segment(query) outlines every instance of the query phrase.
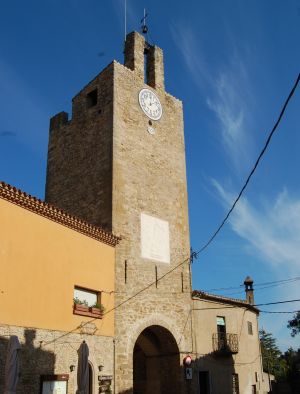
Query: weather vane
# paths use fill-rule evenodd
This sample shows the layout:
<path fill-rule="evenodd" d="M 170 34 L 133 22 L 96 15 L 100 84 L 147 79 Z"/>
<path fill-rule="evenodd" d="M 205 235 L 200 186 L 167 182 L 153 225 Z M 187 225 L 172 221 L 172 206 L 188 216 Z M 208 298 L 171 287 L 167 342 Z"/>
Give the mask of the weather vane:
<path fill-rule="evenodd" d="M 148 32 L 148 26 L 146 24 L 146 19 L 148 16 L 147 12 L 146 14 L 146 10 L 144 7 L 144 15 L 142 19 L 141 20 L 141 25 L 142 23 L 141 29 L 143 34 L 147 34 Z"/>

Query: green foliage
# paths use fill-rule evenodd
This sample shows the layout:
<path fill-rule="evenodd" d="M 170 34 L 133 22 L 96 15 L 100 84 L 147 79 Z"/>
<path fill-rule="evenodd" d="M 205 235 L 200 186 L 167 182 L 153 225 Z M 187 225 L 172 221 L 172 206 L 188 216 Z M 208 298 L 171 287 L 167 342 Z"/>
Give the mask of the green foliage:
<path fill-rule="evenodd" d="M 292 348 L 289 348 L 283 355 L 282 357 L 286 362 L 288 370 L 286 379 L 290 386 L 292 390 L 292 393 L 300 393 L 300 347 L 297 351 Z"/>
<path fill-rule="evenodd" d="M 259 333 L 260 337 L 261 348 L 263 363 L 263 368 L 265 372 L 269 372 L 275 376 L 276 380 L 282 379 L 286 376 L 287 372 L 287 365 L 286 360 L 282 358 L 282 354 L 276 344 L 276 340 L 271 333 L 268 333 L 261 329 Z"/>
<path fill-rule="evenodd" d="M 293 337 L 300 333 L 300 311 L 298 311 L 293 317 L 293 319 L 289 320 L 288 323 L 287 327 L 290 329 L 291 329 L 291 336 Z"/>
<path fill-rule="evenodd" d="M 104 312 L 105 309 L 103 305 L 97 302 L 93 305 L 92 306 L 92 307 L 97 308 L 101 310 L 101 312 Z"/>
<path fill-rule="evenodd" d="M 88 306 L 88 304 L 86 300 L 81 300 L 77 297 L 76 297 L 73 299 L 74 303 L 75 304 Z"/>

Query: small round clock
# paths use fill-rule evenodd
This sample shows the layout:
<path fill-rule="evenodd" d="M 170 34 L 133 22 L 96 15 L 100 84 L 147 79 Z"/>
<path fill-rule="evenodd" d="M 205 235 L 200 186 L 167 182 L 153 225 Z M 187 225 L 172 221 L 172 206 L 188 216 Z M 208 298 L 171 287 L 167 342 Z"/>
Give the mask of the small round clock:
<path fill-rule="evenodd" d="M 158 120 L 161 118 L 162 114 L 162 106 L 159 99 L 156 94 L 152 91 L 148 89 L 144 88 L 146 89 L 142 89 L 139 93 L 139 102 L 140 106 L 143 111 L 150 119 L 154 120 Z"/>

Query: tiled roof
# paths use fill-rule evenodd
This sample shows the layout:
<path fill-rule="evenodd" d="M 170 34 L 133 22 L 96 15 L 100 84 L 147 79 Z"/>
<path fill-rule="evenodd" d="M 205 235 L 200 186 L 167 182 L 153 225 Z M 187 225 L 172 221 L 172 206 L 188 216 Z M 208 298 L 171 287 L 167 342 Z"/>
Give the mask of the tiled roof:
<path fill-rule="evenodd" d="M 111 233 L 104 230 L 99 227 L 94 226 L 76 217 L 71 215 L 56 207 L 26 193 L 4 182 L 0 182 L 0 198 L 4 199 L 23 208 L 67 227 L 71 229 L 109 245 L 114 246 L 119 242 L 119 238 L 115 236 Z"/>
<path fill-rule="evenodd" d="M 257 313 L 259 313 L 259 309 L 253 305 L 249 304 L 246 300 L 239 299 L 227 297 L 219 295 L 212 294 L 202 291 L 198 290 L 194 290 L 192 293 L 192 297 L 202 299 L 214 301 L 224 303 L 236 305 L 241 307 L 245 307 L 252 310 Z"/>

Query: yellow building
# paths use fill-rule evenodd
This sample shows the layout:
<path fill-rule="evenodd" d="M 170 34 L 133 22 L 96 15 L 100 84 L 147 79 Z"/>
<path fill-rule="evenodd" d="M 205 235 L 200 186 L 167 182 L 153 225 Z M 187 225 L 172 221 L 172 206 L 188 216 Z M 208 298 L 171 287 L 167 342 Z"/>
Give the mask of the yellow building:
<path fill-rule="evenodd" d="M 1 264 L 0 287 L 0 363 L 5 363 L 5 353 L 8 340 L 11 335 L 17 335 L 22 346 L 21 355 L 21 375 L 18 392 L 26 394 L 39 392 L 41 380 L 53 378 L 63 381 L 62 386 L 68 386 L 67 392 L 75 392 L 76 382 L 77 350 L 84 339 L 88 345 L 90 352 L 89 358 L 90 364 L 91 393 L 98 392 L 98 375 L 113 375 L 113 358 L 114 312 L 109 313 L 114 307 L 114 275 L 115 247 L 118 241 L 112 234 L 84 222 L 46 203 L 1 182 L 0 187 L 0 248 Z M 0 392 L 2 392 L 4 366 L 0 364 Z"/>

